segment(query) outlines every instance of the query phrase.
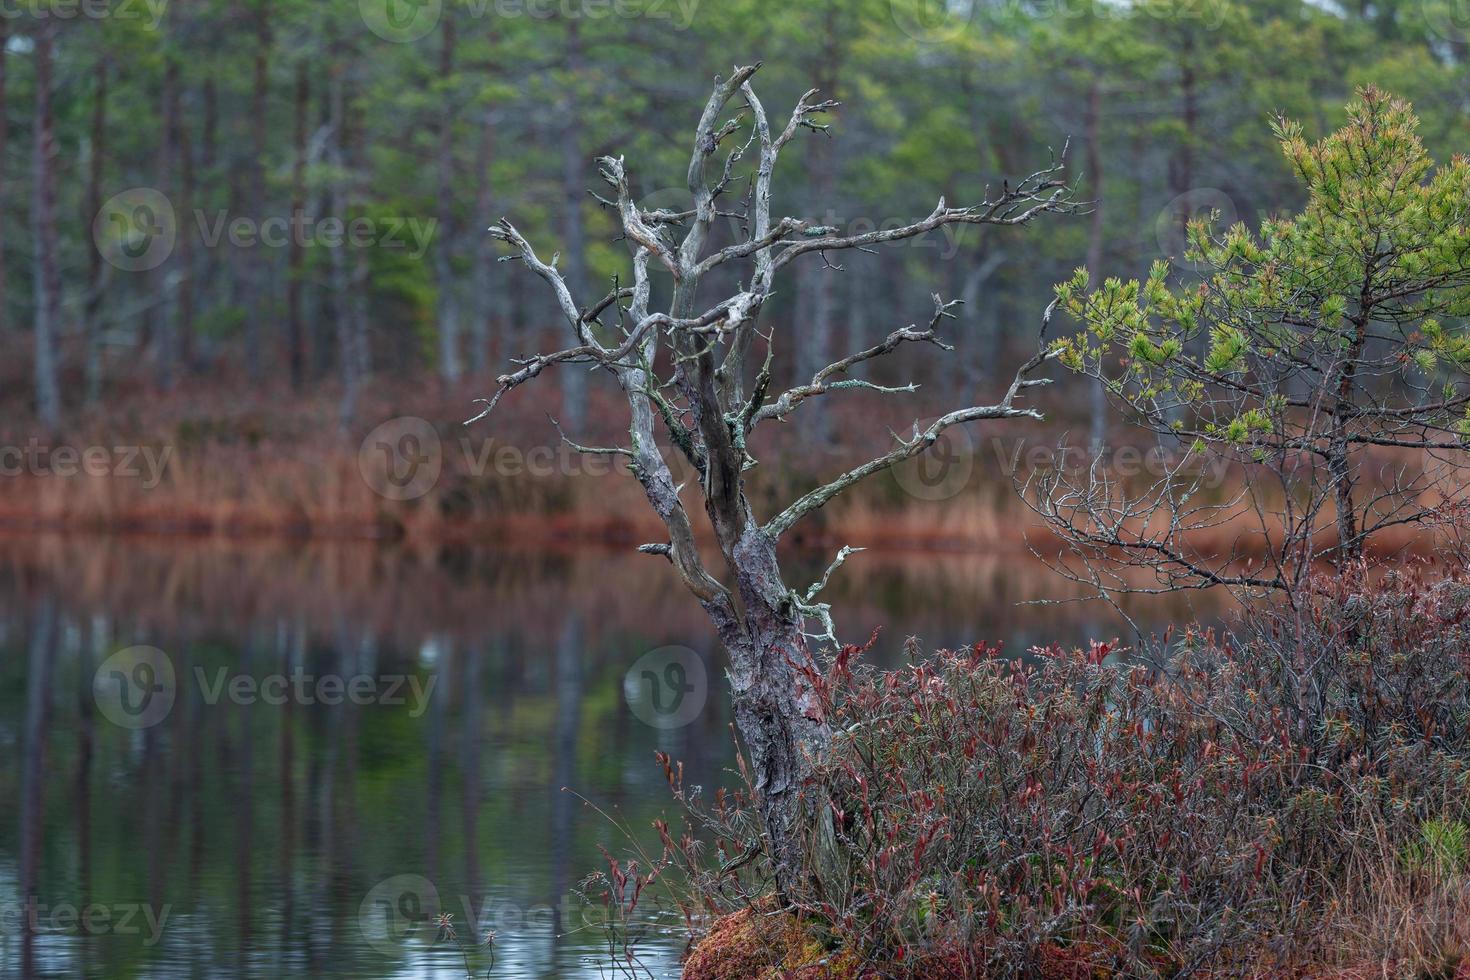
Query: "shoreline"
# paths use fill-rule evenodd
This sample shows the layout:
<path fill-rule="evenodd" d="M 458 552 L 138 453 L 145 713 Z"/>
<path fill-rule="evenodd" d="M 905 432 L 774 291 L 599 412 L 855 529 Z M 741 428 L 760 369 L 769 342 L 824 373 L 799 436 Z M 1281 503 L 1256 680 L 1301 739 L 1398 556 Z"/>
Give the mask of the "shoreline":
<path fill-rule="evenodd" d="M 659 537 L 653 525 L 638 533 L 638 523 L 613 520 L 573 521 L 569 515 L 520 515 L 501 521 L 438 525 L 407 532 L 401 524 L 360 522 L 346 523 L 319 522 L 219 521 L 209 518 L 156 518 L 141 516 L 103 522 L 49 518 L 43 515 L 0 514 L 0 538 L 23 539 L 50 537 L 234 543 L 257 542 L 310 544 L 421 545 L 462 544 L 503 547 L 511 550 L 594 547 L 610 551 L 633 547 Z M 931 534 L 844 535 L 840 541 L 832 533 L 792 534 L 789 544 L 799 552 L 818 552 L 849 543 L 873 552 L 901 555 L 910 554 L 991 555 L 1032 557 L 1024 538 L 957 540 L 937 526 Z"/>

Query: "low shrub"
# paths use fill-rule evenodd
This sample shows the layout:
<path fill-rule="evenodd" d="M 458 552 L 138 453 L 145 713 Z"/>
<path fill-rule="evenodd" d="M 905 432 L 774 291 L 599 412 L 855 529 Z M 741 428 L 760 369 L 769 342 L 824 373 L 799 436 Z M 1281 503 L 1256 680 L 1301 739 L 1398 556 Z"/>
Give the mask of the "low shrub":
<path fill-rule="evenodd" d="M 843 650 L 820 683 L 837 739 L 812 792 L 832 818 L 840 845 L 835 865 L 813 870 L 804 893 L 790 896 L 790 916 L 821 949 L 842 952 L 845 975 L 919 976 L 1316 975 L 1453 975 L 1470 965 L 1470 884 L 1465 860 L 1470 821 L 1470 584 L 1463 575 L 1434 578 L 1421 569 L 1370 578 L 1367 573 L 1320 578 L 1292 607 L 1252 609 L 1227 636 L 1196 630 L 1166 637 L 1156 656 L 1130 654 L 1100 642 L 1084 652 L 1037 648 L 1018 660 L 985 645 L 940 653 L 889 673 L 852 665 L 860 650 Z M 747 790 L 706 801 L 665 761 L 671 784 L 693 818 L 681 839 L 664 834 L 657 875 L 682 871 L 691 891 L 686 913 L 716 914 L 770 900 Z M 717 931 L 691 963 L 690 979 L 718 976 Z"/>

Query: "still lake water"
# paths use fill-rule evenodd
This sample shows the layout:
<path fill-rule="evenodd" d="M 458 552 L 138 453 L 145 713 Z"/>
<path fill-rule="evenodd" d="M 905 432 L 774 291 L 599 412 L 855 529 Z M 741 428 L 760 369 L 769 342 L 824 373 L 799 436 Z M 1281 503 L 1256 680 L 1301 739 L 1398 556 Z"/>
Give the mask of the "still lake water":
<path fill-rule="evenodd" d="M 667 807 L 667 789 L 652 757 L 661 748 L 685 762 L 688 783 L 730 784 L 730 717 L 719 655 L 697 608 L 659 560 L 612 550 L 592 554 L 359 544 L 218 543 L 135 538 L 7 538 L 0 566 L 0 782 L 0 977 L 80 978 L 464 978 L 466 958 L 422 917 L 448 911 L 469 947 L 478 927 L 497 930 L 494 977 L 611 977 L 598 917 L 572 895 L 579 881 L 602 864 L 598 845 L 626 851 L 626 839 L 565 786 L 642 833 Z M 894 664 L 908 634 L 932 648 L 992 638 L 1016 653 L 1034 644 L 1117 637 L 1124 628 L 1104 607 L 1016 605 L 1069 592 L 1028 556 L 863 555 L 850 560 L 829 589 L 844 640 L 859 640 L 884 625 L 874 660 Z M 641 686 L 645 666 L 665 667 L 672 646 L 684 672 L 688 724 L 666 728 Z M 684 938 L 674 930 L 643 945 L 653 975 L 676 976 Z M 1187 606 L 1154 604 L 1140 611 L 1144 624 L 1190 618 Z M 491 965 L 483 950 L 468 949 L 469 965 L 482 978 Z M 824 557 L 814 555 L 791 585 L 817 577 Z"/>

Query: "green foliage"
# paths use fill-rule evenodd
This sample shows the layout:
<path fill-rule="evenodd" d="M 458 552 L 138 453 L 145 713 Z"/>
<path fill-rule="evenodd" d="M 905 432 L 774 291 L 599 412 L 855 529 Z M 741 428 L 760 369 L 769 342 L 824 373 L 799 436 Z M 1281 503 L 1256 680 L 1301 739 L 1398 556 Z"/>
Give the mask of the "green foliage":
<path fill-rule="evenodd" d="M 1286 412 L 1282 366 L 1300 365 L 1302 379 L 1345 403 L 1380 396 L 1354 386 L 1358 374 L 1420 373 L 1446 382 L 1444 401 L 1460 401 L 1470 392 L 1470 336 L 1465 319 L 1470 300 L 1470 165 L 1463 156 L 1436 167 L 1416 134 L 1418 122 L 1407 104 L 1369 87 L 1348 108 L 1349 124 L 1316 143 L 1308 142 L 1299 123 L 1281 118 L 1273 129 L 1307 200 L 1297 215 L 1264 219 L 1258 233 L 1239 222 L 1220 233 L 1212 220 L 1191 222 L 1187 260 L 1207 272 L 1198 282 L 1173 284 L 1171 266 L 1156 262 L 1145 281 L 1109 278 L 1094 290 L 1084 269 L 1055 288 L 1062 307 L 1086 329 L 1065 343 L 1064 362 L 1075 370 L 1110 378 L 1133 410 L 1156 420 L 1186 404 L 1200 409 L 1199 436 L 1236 446 L 1273 431 L 1266 416 Z M 1111 372 L 1109 350 L 1121 356 L 1122 374 Z M 1309 446 L 1317 433 L 1309 431 L 1299 435 Z"/>
<path fill-rule="evenodd" d="M 580 6 L 532 16 L 531 6 L 451 0 L 424 36 L 396 43 L 373 33 L 357 0 L 130 4 L 129 15 L 69 19 L 57 40 L 57 131 L 61 150 L 59 214 L 86 219 L 94 71 L 107 74 L 107 121 L 100 151 L 102 200 L 130 187 L 155 186 L 178 205 L 179 169 L 166 167 L 164 78 L 174 70 L 181 130 L 195 162 L 191 205 L 262 221 L 287 214 L 291 205 L 297 71 L 306 80 L 307 211 L 343 210 L 346 196 L 372 212 L 451 217 L 435 248 L 449 249 L 466 289 L 489 289 L 522 325 L 544 326 L 550 310 L 538 300 L 511 303 L 506 271 L 477 267 L 485 211 L 513 216 L 527 236 L 585 267 L 590 289 L 627 272 L 626 248 L 598 244 L 613 224 L 585 192 L 596 185 L 591 158 L 606 151 L 627 155 L 638 194 L 678 191 L 689 151 L 680 138 L 712 75 L 761 59 L 767 107 L 778 124 L 802 91 L 816 86 L 844 104 L 832 117 L 834 143 L 804 133 L 783 160 L 778 211 L 841 227 L 922 217 L 939 187 L 952 204 L 970 201 L 1071 137 L 1073 173 L 1086 185 L 1094 176 L 1080 151 L 1093 91 L 1097 96 L 1101 267 L 1129 281 L 1158 255 L 1150 224 L 1167 198 L 1196 188 L 1227 187 L 1237 202 L 1273 208 L 1295 204 L 1304 189 L 1259 122 L 1272 110 L 1335 121 L 1349 80 L 1389 84 L 1421 105 L 1427 142 L 1437 150 L 1455 146 L 1463 135 L 1466 63 L 1448 3 L 1338 11 L 1304 0 L 1082 5 L 950 4 L 849 0 L 790 5 L 769 0 Z M 1034 321 L 1036 295 L 1087 252 L 1090 228 L 1080 221 L 1042 237 L 1011 230 L 966 228 L 954 241 L 904 252 L 875 285 L 895 308 L 962 291 L 973 269 L 997 261 L 1005 272 L 982 284 L 986 304 L 966 310 L 1003 341 L 1021 339 Z M 26 38 L 36 19 L 12 17 L 7 96 L 12 127 L 0 216 L 6 227 L 26 228 L 30 195 L 26 111 L 36 94 Z M 214 329 L 246 287 L 249 264 L 233 254 L 210 275 L 238 279 L 196 298 L 197 330 Z M 62 223 L 66 303 L 78 304 L 92 243 L 84 220 Z M 1160 294 L 1167 272 L 1149 278 L 1143 309 L 1192 331 L 1206 328 L 1200 304 Z M 336 166 L 323 151 L 333 87 L 340 84 L 357 157 Z M 1162 371 L 1195 353 L 1184 337 L 1178 354 L 1152 329 L 1135 362 Z M 152 286 L 147 277 L 115 276 L 109 283 L 106 309 L 137 307 Z M 1140 318 L 1116 295 L 1102 341 L 1132 347 Z M 1236 270 L 1266 261 L 1271 246 L 1242 230 L 1228 234 Z M 6 312 L 22 323 L 31 306 L 29 276 L 9 276 Z M 572 200 L 579 204 L 586 240 L 574 250 L 561 217 Z M 398 309 L 373 309 L 374 337 L 396 331 Z M 444 118 L 449 119 L 448 188 L 438 194 Z M 1434 268 L 1442 251 L 1403 257 L 1406 270 Z M 789 318 L 800 290 L 781 293 L 770 315 Z M 272 284 L 285 283 L 283 252 L 266 256 Z M 1405 233 L 1437 216 L 1408 209 L 1401 216 Z M 266 214 L 250 214 L 258 161 Z M 489 162 L 477 159 L 483 122 L 490 119 Z M 440 64 L 449 24 L 457 28 L 454 58 Z M 265 83 L 262 120 L 256 118 L 256 67 Z M 59 0 L 27 0 L 17 11 L 55 7 Z M 857 255 L 851 279 L 876 273 Z M 1470 302 L 1445 301 L 1456 318 L 1470 312 Z M 866 301 L 857 290 L 837 300 L 855 309 Z M 18 242 L 10 265 L 25 268 L 25 243 Z M 256 126 L 263 122 L 265 149 L 255 161 Z M 309 277 L 307 294 L 330 287 L 322 277 Z M 308 294 L 307 311 L 332 307 Z"/>
<path fill-rule="evenodd" d="M 1423 871 L 1442 877 L 1447 877 L 1461 873 L 1470 867 L 1470 826 L 1458 819 L 1434 818 L 1425 821 L 1421 826 L 1419 839 L 1405 844 L 1403 858 L 1404 866 L 1413 871 Z"/>

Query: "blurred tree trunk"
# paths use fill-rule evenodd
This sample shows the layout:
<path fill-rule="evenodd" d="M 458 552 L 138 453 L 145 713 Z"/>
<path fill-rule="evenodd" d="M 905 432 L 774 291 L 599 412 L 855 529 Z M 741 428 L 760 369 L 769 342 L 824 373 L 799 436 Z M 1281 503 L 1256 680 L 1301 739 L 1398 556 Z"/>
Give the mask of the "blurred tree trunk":
<path fill-rule="evenodd" d="M 219 84 L 213 74 L 202 78 L 199 90 L 199 119 L 196 140 L 191 141 L 196 148 L 194 184 L 196 213 L 213 212 L 219 207 Z M 217 245 L 197 248 L 192 301 L 197 309 L 214 309 L 227 302 L 228 279 L 224 271 L 222 249 Z M 193 351 L 189 362 L 196 371 L 215 355 L 215 339 L 209 334 L 192 329 L 189 338 Z M 206 14 L 201 18 L 206 43 L 223 45 L 223 31 Z"/>
<path fill-rule="evenodd" d="M 160 93 L 161 120 L 159 137 L 157 169 L 159 189 L 175 206 L 176 223 L 188 224 L 189 216 L 179 209 L 175 184 L 179 157 L 177 138 L 179 126 L 179 64 L 172 48 L 173 38 L 165 39 L 165 65 Z M 149 318 L 156 326 L 151 339 L 157 360 L 158 386 L 163 391 L 172 391 L 176 378 L 178 348 L 175 335 L 174 304 L 178 256 L 170 253 L 156 271 L 158 314 Z"/>
<path fill-rule="evenodd" d="M 49 765 L 59 761 L 52 758 L 48 746 L 53 717 L 52 690 L 57 652 L 58 615 L 55 600 L 48 594 L 37 601 L 28 622 L 26 686 L 22 754 L 20 768 L 20 819 L 17 862 L 18 888 L 25 908 L 34 909 L 40 886 L 41 870 L 46 849 L 46 816 L 45 795 Z M 20 974 L 29 977 L 35 975 L 36 921 L 34 915 L 23 915 L 20 927 L 22 949 Z M 38 35 L 50 33 L 49 24 L 38 29 L 37 52 L 42 45 Z M 51 39 L 48 35 L 46 57 L 49 62 Z M 41 64 L 38 54 L 37 66 L 39 79 Z"/>
<path fill-rule="evenodd" d="M 193 324 L 196 280 L 194 265 L 193 233 L 194 223 L 190 217 L 194 212 L 195 176 L 190 128 L 181 115 L 177 121 L 176 148 L 179 171 L 178 214 L 183 218 L 177 231 L 177 251 L 178 267 L 176 317 L 176 325 L 174 331 L 176 365 L 186 371 L 194 367 Z"/>
<path fill-rule="evenodd" d="M 585 69 L 583 48 L 578 23 L 575 19 L 568 19 L 564 64 L 571 81 L 567 88 L 561 137 L 562 189 L 566 205 L 562 208 L 562 274 L 573 296 L 587 296 L 586 241 L 583 202 L 588 187 L 581 147 L 581 114 L 579 110 L 580 89 Z M 585 372 L 573 369 L 561 373 L 562 397 L 561 420 L 568 429 L 575 431 L 582 427 L 586 416 L 586 389 Z"/>
<path fill-rule="evenodd" d="M 435 273 L 438 296 L 437 311 L 439 370 L 442 380 L 450 384 L 456 382 L 461 375 L 459 305 L 452 259 L 457 243 L 454 197 L 455 168 L 453 135 L 456 112 L 454 86 L 456 37 L 454 20 L 447 9 L 442 19 L 442 42 L 439 66 L 439 79 L 443 88 L 438 137 L 438 244 L 435 250 Z"/>
<path fill-rule="evenodd" d="M 266 201 L 265 179 L 267 148 L 268 75 L 271 41 L 270 0 L 257 0 L 255 22 L 255 45 L 250 119 L 252 156 L 248 189 L 251 217 L 257 222 L 265 221 Z M 245 265 L 248 294 L 245 332 L 247 376 L 254 382 L 262 375 L 262 325 L 267 315 L 266 299 L 267 287 L 264 251 L 258 242 L 248 252 Z"/>
<path fill-rule="evenodd" d="M 797 340 L 796 383 L 805 383 L 830 362 L 837 307 L 837 273 L 822 256 L 812 256 L 805 260 L 801 268 L 798 322 L 795 326 Z M 839 99 L 838 88 L 843 54 L 837 5 L 829 0 L 824 9 L 820 52 L 815 62 L 811 83 L 827 99 Z M 835 206 L 838 158 L 827 138 L 819 136 L 806 142 L 810 199 Z M 808 417 L 805 421 L 811 446 L 824 446 L 831 440 L 828 407 L 821 399 L 806 405 Z M 823 214 L 815 217 L 824 224 L 830 216 Z"/>
<path fill-rule="evenodd" d="M 347 192 L 342 217 L 345 224 L 365 213 L 364 174 L 367 168 L 366 125 L 361 108 L 355 98 L 355 90 L 349 87 L 343 108 L 343 136 L 347 175 Z M 357 377 L 364 381 L 372 372 L 372 349 L 370 344 L 367 299 L 370 282 L 369 250 L 361 247 L 351 248 L 343 246 L 350 260 L 351 280 L 346 306 L 353 333 Z"/>
<path fill-rule="evenodd" d="M 202 108 L 203 118 L 202 125 L 200 165 L 204 171 L 209 172 L 217 165 L 218 96 L 215 78 L 205 78 L 202 89 Z"/>
<path fill-rule="evenodd" d="M 341 248 L 327 248 L 332 295 L 342 393 L 339 408 L 339 423 L 346 430 L 354 413 L 358 386 L 360 381 L 357 371 L 358 360 L 355 348 L 355 337 L 346 307 L 350 285 L 346 257 Z M 340 59 L 331 65 L 330 96 L 330 136 L 329 153 L 332 172 L 331 188 L 324 202 L 322 216 L 336 215 L 345 199 L 345 178 L 342 173 L 345 166 L 344 138 L 345 116 L 344 70 Z"/>
<path fill-rule="evenodd" d="M 960 390 L 970 392 L 982 381 L 993 380 L 1001 374 L 998 368 L 1005 350 L 1005 340 L 993 304 L 983 304 L 982 299 L 989 282 L 1006 261 L 1006 254 L 990 245 L 985 229 L 979 229 L 980 243 L 976 256 L 976 263 L 968 272 L 962 282 L 959 294 L 964 309 L 969 311 L 980 341 L 973 356 L 956 357 L 956 376 Z"/>
<path fill-rule="evenodd" d="M 369 369 L 366 329 L 366 312 L 362 292 L 367 286 L 366 250 L 354 249 L 351 257 L 344 243 L 328 249 L 335 304 L 339 362 L 343 386 L 339 412 L 339 423 L 344 430 L 349 429 L 355 417 L 358 394 Z M 358 162 L 355 151 L 355 130 L 352 124 L 347 62 L 339 56 L 332 66 L 331 93 L 331 154 L 336 183 L 324 214 L 339 216 L 345 223 L 352 219 L 357 200 Z"/>
<path fill-rule="evenodd" d="M 1180 99 L 1179 120 L 1184 134 L 1168 160 L 1168 187 L 1174 210 L 1173 220 L 1177 223 L 1182 242 L 1188 240 L 1187 227 L 1191 218 L 1190 205 L 1186 196 L 1194 187 L 1194 148 L 1198 118 L 1198 81 L 1195 63 L 1195 45 L 1192 33 L 1186 31 L 1178 44 L 1179 95 Z M 1182 261 L 1184 256 L 1174 257 Z"/>
<path fill-rule="evenodd" d="M 499 305 L 498 298 L 494 295 L 496 255 L 494 239 L 485 231 L 496 220 L 490 170 L 495 148 L 494 116 L 491 107 L 485 106 L 481 118 L 474 167 L 474 178 L 476 182 L 475 227 L 477 233 L 474 277 L 476 306 L 472 328 L 470 363 L 471 372 L 477 377 L 483 375 L 489 367 L 492 321 Z"/>
<path fill-rule="evenodd" d="M 336 281 L 332 272 L 329 255 L 314 250 L 308 254 L 313 276 L 323 276 L 328 287 L 316 290 L 315 314 L 309 322 L 312 359 L 311 373 L 315 377 L 325 376 L 332 369 L 334 353 L 340 365 L 340 323 L 341 298 L 335 290 Z M 325 82 L 317 85 L 317 121 L 320 132 L 325 135 L 320 148 L 322 160 L 333 168 L 337 163 L 333 107 L 336 99 L 336 75 L 339 70 L 337 61 L 328 61 Z M 313 213 L 318 220 L 335 213 L 334 198 L 337 176 L 319 181 L 313 200 Z"/>
<path fill-rule="evenodd" d="M 88 249 L 88 286 L 83 307 L 85 350 L 84 375 L 85 402 L 89 405 L 95 404 L 101 393 L 102 317 L 103 293 L 107 284 L 107 269 L 100 248 Z M 106 148 L 108 87 L 108 62 L 106 53 L 99 55 L 94 70 L 94 100 L 91 126 L 89 170 L 82 225 L 89 228 L 102 209 L 102 187 Z"/>
<path fill-rule="evenodd" d="M 5 165 L 8 137 L 8 104 L 6 90 L 7 49 L 9 38 L 9 20 L 0 17 L 0 214 L 4 213 L 7 200 L 7 194 Z M 6 312 L 7 292 L 5 254 L 3 236 L 0 236 L 0 335 L 9 327 Z"/>
<path fill-rule="evenodd" d="M 307 64 L 304 59 L 297 66 L 294 99 L 293 161 L 291 183 L 290 233 L 288 262 L 287 303 L 287 350 L 290 380 L 293 389 L 299 390 L 304 380 L 306 358 L 303 313 L 304 267 L 304 246 L 302 230 L 305 219 L 307 132 L 309 107 L 309 80 Z"/>
<path fill-rule="evenodd" d="M 1092 211 L 1089 229 L 1086 264 L 1091 283 L 1095 285 L 1101 282 L 1104 240 L 1103 165 L 1101 147 L 1101 85 L 1094 80 L 1088 91 L 1085 125 L 1086 165 Z M 1091 419 L 1090 424 L 1090 448 L 1094 454 L 1102 449 L 1107 437 L 1107 396 L 1102 381 L 1093 381 L 1090 394 Z"/>
<path fill-rule="evenodd" d="M 1190 202 L 1187 195 L 1194 187 L 1194 150 L 1198 117 L 1198 80 L 1196 72 L 1196 46 L 1192 31 L 1186 31 L 1178 46 L 1180 78 L 1180 120 L 1183 130 L 1183 138 L 1170 161 L 1169 174 L 1171 196 L 1176 210 L 1174 218 L 1180 230 L 1180 241 L 1188 242 L 1188 224 L 1191 218 Z M 1196 355 L 1203 360 L 1209 348 L 1208 331 L 1200 331 L 1196 343 Z M 1185 405 L 1175 405 L 1172 416 L 1175 421 L 1182 420 L 1186 414 Z M 1181 255 L 1177 259 L 1182 262 L 1185 256 Z"/>
<path fill-rule="evenodd" d="M 60 400 L 57 372 L 57 335 L 59 331 L 61 288 L 58 260 L 58 244 L 56 214 L 56 145 L 52 97 L 55 21 L 47 17 L 36 29 L 34 54 L 36 95 L 35 110 L 33 213 L 35 314 L 34 325 L 34 377 L 37 413 L 42 424 L 49 430 L 56 430 L 60 420 Z"/>

